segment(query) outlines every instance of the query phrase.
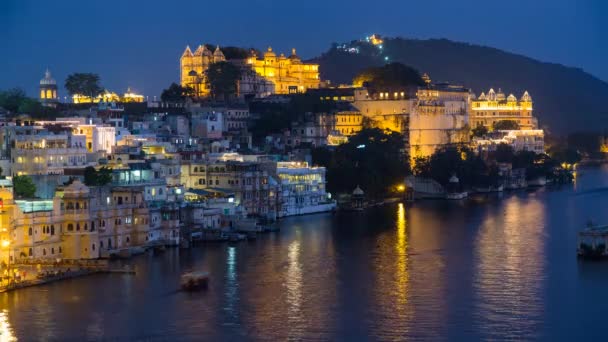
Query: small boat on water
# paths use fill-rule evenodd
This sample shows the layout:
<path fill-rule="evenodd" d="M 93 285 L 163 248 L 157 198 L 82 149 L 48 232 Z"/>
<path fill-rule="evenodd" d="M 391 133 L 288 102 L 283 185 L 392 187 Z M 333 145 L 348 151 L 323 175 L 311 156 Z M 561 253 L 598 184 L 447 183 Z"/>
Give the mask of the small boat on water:
<path fill-rule="evenodd" d="M 459 200 L 464 199 L 468 197 L 468 192 L 451 192 L 446 194 L 446 199 L 451 200 Z"/>
<path fill-rule="evenodd" d="M 578 233 L 578 240 L 577 253 L 579 257 L 593 259 L 608 258 L 607 241 L 608 243 L 608 225 L 594 225 L 590 222 L 588 223 L 586 228 Z"/>
<path fill-rule="evenodd" d="M 183 291 L 196 291 L 208 288 L 209 272 L 197 271 L 194 272 L 190 272 L 182 274 L 180 282 L 180 286 Z"/>

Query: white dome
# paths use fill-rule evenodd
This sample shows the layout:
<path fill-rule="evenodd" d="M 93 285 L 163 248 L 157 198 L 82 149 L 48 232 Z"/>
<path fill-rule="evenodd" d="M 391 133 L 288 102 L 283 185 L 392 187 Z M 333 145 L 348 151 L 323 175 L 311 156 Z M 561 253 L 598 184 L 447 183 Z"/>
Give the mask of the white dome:
<path fill-rule="evenodd" d="M 56 83 L 55 79 L 53 79 L 49 70 L 47 69 L 45 73 L 45 77 L 44 78 L 40 80 L 40 85 L 56 85 Z"/>

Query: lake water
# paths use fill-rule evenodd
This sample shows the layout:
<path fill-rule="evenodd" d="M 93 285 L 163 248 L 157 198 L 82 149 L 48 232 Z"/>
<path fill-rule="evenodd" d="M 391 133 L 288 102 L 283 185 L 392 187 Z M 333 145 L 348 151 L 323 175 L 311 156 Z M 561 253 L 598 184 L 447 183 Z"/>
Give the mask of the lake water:
<path fill-rule="evenodd" d="M 508 339 L 543 340 L 606 339 L 605 323 L 608 310 L 608 262 L 584 262 L 576 259 L 576 233 L 590 218 L 608 224 L 608 168 L 581 170 L 574 185 L 477 197 L 460 202 L 430 201 L 390 205 L 360 213 L 321 214 L 280 220 L 281 232 L 267 234 L 251 242 L 200 244 L 189 250 L 170 249 L 161 256 L 145 255 L 123 262 L 137 267 L 137 275 L 103 274 L 0 294 L 0 342 L 15 337 L 20 340 L 252 340 L 485 340 Z M 208 270 L 212 275 L 209 290 L 197 293 L 177 292 L 180 273 L 192 269 Z"/>

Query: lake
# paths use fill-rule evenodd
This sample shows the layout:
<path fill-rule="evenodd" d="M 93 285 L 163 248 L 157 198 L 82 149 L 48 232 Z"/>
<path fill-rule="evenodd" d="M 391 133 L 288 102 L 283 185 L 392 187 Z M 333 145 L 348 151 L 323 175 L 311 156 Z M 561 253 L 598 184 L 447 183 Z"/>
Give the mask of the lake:
<path fill-rule="evenodd" d="M 203 243 L 188 250 L 172 249 L 161 255 L 148 254 L 115 263 L 133 265 L 137 270 L 137 275 L 101 274 L 0 294 L 0 340 L 159 340 L 433 340 L 573 340 L 579 338 L 605 340 L 605 314 L 608 310 L 608 262 L 584 262 L 576 258 L 576 234 L 591 217 L 599 223 L 608 223 L 608 167 L 580 170 L 573 185 L 474 197 L 464 201 L 424 201 L 388 205 L 360 213 L 322 214 L 289 218 L 280 221 L 281 232 L 264 234 L 256 240 L 237 243 Z M 178 292 L 179 277 L 185 270 L 207 270 L 211 275 L 209 290 L 197 293 Z"/>

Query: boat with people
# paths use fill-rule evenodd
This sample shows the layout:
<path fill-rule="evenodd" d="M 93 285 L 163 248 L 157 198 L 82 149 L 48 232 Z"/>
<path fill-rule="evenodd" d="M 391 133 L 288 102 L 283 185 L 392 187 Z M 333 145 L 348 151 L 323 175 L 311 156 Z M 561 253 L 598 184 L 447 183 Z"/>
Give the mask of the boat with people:
<path fill-rule="evenodd" d="M 202 271 L 192 271 L 194 272 L 189 272 L 182 274 L 180 282 L 180 286 L 183 291 L 196 291 L 208 288 L 209 277 L 209 273 Z"/>
<path fill-rule="evenodd" d="M 607 247 L 608 243 L 608 225 L 595 225 L 590 221 L 584 229 L 578 233 L 577 255 L 582 258 L 595 259 L 605 258 L 608 257 L 608 252 Z"/>

